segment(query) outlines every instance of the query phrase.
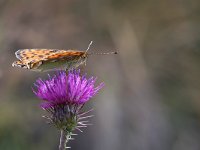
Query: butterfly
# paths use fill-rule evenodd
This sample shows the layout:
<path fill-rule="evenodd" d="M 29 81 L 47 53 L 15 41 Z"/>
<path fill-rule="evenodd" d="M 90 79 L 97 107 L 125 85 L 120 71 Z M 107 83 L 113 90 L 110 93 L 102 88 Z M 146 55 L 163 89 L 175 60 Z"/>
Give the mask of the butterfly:
<path fill-rule="evenodd" d="M 80 65 L 85 63 L 86 65 L 86 61 L 89 55 L 94 54 L 117 54 L 117 52 L 101 53 L 88 53 L 88 51 L 93 42 L 94 41 L 91 41 L 86 51 L 67 50 L 51 49 L 21 49 L 15 52 L 16 58 L 19 60 L 14 62 L 13 62 L 12 66 L 15 67 L 19 67 L 32 70 L 35 71 L 49 71 L 57 69 L 69 70 L 75 68 L 76 68 Z"/>

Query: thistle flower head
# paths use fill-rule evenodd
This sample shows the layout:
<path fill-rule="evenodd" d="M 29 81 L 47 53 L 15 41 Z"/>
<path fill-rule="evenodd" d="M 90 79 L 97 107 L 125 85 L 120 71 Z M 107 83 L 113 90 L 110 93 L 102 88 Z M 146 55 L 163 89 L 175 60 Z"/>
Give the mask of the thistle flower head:
<path fill-rule="evenodd" d="M 71 71 L 67 74 L 63 71 L 58 72 L 55 76 L 51 77 L 49 75 L 49 79 L 47 80 L 38 79 L 36 82 L 35 86 L 37 87 L 37 91 L 34 91 L 37 97 L 45 101 L 41 104 L 41 107 L 45 109 L 50 107 L 54 107 L 58 105 L 70 105 L 75 104 L 80 105 L 85 103 L 91 98 L 102 88 L 103 84 L 103 83 L 96 87 L 95 87 L 94 83 L 95 85 L 96 78 L 92 77 L 88 79 L 87 80 L 86 75 L 82 76 L 80 74 L 80 70 L 76 71 L 77 70 L 72 70 L 74 71 Z"/>
<path fill-rule="evenodd" d="M 91 76 L 88 80 L 84 74 L 83 77 L 80 73 L 80 70 L 72 70 L 67 73 L 63 71 L 58 72 L 57 74 L 52 77 L 49 76 L 49 79 L 45 80 L 39 79 L 35 82 L 36 90 L 33 90 L 33 91 L 37 97 L 43 100 L 42 104 L 41 102 L 41 107 L 51 113 L 51 116 L 47 118 L 58 128 L 69 132 L 70 132 L 75 129 L 79 122 L 80 116 L 79 117 L 80 111 L 80 110 L 84 104 L 88 101 L 103 87 L 103 83 L 95 87 L 94 83 L 95 85 L 96 78 L 92 77 Z"/>

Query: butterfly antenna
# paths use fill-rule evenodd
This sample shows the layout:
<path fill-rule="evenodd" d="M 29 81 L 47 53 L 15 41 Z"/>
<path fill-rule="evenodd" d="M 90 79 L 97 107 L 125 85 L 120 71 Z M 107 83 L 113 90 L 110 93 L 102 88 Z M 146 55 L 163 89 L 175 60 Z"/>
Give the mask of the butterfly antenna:
<path fill-rule="evenodd" d="M 92 40 L 89 44 L 87 49 L 85 53 L 87 53 L 90 48 L 91 44 L 92 46 L 93 41 Z"/>
<path fill-rule="evenodd" d="M 102 53 L 89 53 L 89 55 L 105 55 L 114 54 L 118 54 L 118 52 L 114 51 L 116 52 L 112 52 Z"/>
<path fill-rule="evenodd" d="M 94 52 L 90 53 L 89 54 L 90 55 L 104 55 L 113 54 L 117 54 L 119 52 L 114 52 L 100 53 L 94 53 L 96 52 L 92 53 Z M 87 50 L 84 52 L 88 54 L 87 52 L 88 52 L 88 51 L 90 48 L 93 42 L 94 41 L 91 41 L 88 46 Z"/>
<path fill-rule="evenodd" d="M 85 52 L 85 55 L 87 55 L 88 49 L 89 51 L 91 44 L 92 46 L 93 41 L 91 41 L 88 46 L 88 47 Z M 86 65 L 86 61 L 87 57 L 86 56 L 85 63 L 85 67 Z"/>

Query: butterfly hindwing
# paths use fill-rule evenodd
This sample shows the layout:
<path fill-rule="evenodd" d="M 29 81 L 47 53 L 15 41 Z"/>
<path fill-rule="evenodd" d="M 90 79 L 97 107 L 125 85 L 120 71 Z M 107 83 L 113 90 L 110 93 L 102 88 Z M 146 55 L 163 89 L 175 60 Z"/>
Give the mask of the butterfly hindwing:
<path fill-rule="evenodd" d="M 19 60 L 14 62 L 13 62 L 12 66 L 15 67 L 19 67 L 23 68 L 28 69 L 28 65 L 23 63 L 23 62 Z"/>

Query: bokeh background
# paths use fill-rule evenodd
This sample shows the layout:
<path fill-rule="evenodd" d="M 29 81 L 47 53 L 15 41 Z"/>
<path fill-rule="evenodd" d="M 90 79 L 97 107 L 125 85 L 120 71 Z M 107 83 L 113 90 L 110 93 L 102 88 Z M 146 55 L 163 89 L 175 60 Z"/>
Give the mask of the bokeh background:
<path fill-rule="evenodd" d="M 56 150 L 59 143 L 59 132 L 53 127 L 47 124 L 41 116 L 46 113 L 38 107 L 40 102 L 32 92 L 31 88 L 38 77 L 46 78 L 48 73 L 40 73 L 11 67 L 12 62 L 16 59 L 14 53 L 17 49 L 32 48 L 44 48 L 67 49 L 71 48 L 85 50 L 91 40 L 95 41 L 90 51 L 95 52 L 119 51 L 119 55 L 90 56 L 86 66 L 81 67 L 82 71 L 94 76 L 98 76 L 98 82 L 104 81 L 106 85 L 86 106 L 85 110 L 93 108 L 95 117 L 90 120 L 94 125 L 89 127 L 77 136 L 69 144 L 73 150 L 185 150 L 200 150 L 200 144 L 200 22 L 200 0 L 142 0 L 44 0 L 0 0 L 0 150 Z"/>

